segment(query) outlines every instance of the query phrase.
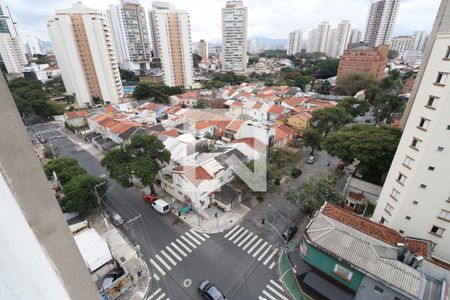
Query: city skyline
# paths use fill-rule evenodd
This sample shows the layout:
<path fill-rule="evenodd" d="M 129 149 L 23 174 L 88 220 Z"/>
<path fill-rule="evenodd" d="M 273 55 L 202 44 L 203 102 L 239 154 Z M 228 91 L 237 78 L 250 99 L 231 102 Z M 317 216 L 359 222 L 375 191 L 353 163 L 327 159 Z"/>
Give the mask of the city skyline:
<path fill-rule="evenodd" d="M 309 1 L 294 2 L 286 0 L 276 2 L 259 2 L 255 0 L 247 0 L 243 2 L 249 9 L 249 18 L 248 33 L 249 37 L 261 36 L 286 39 L 289 32 L 296 30 L 309 31 L 322 21 L 328 21 L 333 25 L 344 19 L 350 20 L 353 28 L 364 30 L 369 6 L 371 1 L 349 0 L 339 0 L 332 3 L 322 0 L 313 2 Z M 192 36 L 192 42 L 204 38 L 213 43 L 220 41 L 221 30 L 220 17 L 221 9 L 227 1 L 217 0 L 196 0 L 188 3 L 180 0 L 174 0 L 169 2 L 181 9 L 187 10 L 191 16 Z M 45 41 L 49 40 L 45 25 L 54 10 L 70 6 L 75 1 L 71 0 L 56 1 L 52 0 L 46 0 L 38 9 L 29 10 L 30 0 L 13 1 L 5 1 L 10 7 L 24 36 L 30 34 L 35 35 Z M 414 31 L 421 30 L 430 31 L 440 1 L 414 0 L 403 0 L 401 4 L 393 36 L 410 34 Z M 106 10 L 110 4 L 119 4 L 121 1 L 101 0 L 88 4 L 93 8 Z M 147 12 L 151 6 L 151 1 L 140 1 Z M 302 11 L 301 21 L 296 15 L 298 11 Z M 354 8 L 349 10 L 349 6 Z"/>

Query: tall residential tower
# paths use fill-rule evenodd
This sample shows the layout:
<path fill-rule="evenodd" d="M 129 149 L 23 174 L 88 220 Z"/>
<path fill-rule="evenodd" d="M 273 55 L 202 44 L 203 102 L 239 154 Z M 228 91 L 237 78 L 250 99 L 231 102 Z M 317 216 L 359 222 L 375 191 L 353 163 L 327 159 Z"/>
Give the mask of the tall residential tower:
<path fill-rule="evenodd" d="M 319 52 L 325 53 L 327 49 L 327 44 L 329 37 L 330 30 L 330 26 L 329 22 L 322 22 L 318 25 L 317 29 L 314 29 L 309 32 L 308 38 L 307 51 L 308 53 Z"/>
<path fill-rule="evenodd" d="M 107 15 L 110 23 L 113 40 L 119 65 L 125 69 L 133 71 L 140 71 L 143 75 L 150 67 L 151 54 L 149 34 L 147 26 L 147 21 L 144 8 L 139 4 L 139 0 L 121 0 L 121 4 L 117 5 L 111 5 L 107 11 Z"/>
<path fill-rule="evenodd" d="M 192 87 L 193 83 L 193 64 L 189 13 L 185 10 L 180 10 L 165 2 L 152 2 L 152 8 L 149 12 L 150 23 L 154 55 L 160 57 L 164 83 L 169 86 L 178 86 L 186 88 Z"/>
<path fill-rule="evenodd" d="M 227 1 L 226 6 L 222 10 L 222 53 L 223 69 L 229 71 L 244 71 L 248 62 L 247 51 L 247 37 L 248 15 L 247 7 L 243 6 L 243 2 L 238 0 L 233 1 Z"/>
<path fill-rule="evenodd" d="M 364 41 L 372 46 L 377 46 L 381 44 L 390 44 L 393 30 L 398 12 L 400 0 L 372 0 L 370 7 L 367 21 Z"/>
<path fill-rule="evenodd" d="M 423 60 L 402 120 L 403 133 L 380 196 L 372 219 L 396 230 L 406 236 L 413 236 L 429 240 L 433 243 L 433 255 L 450 263 L 450 167 L 450 95 L 450 20 L 450 4 L 449 0 L 445 0 L 441 3 L 435 23 L 424 53 Z"/>
<path fill-rule="evenodd" d="M 208 61 L 208 43 L 205 39 L 201 39 L 198 43 L 198 47 L 197 45 L 198 51 L 198 56 L 199 54 L 202 58 L 202 61 Z"/>
<path fill-rule="evenodd" d="M 290 33 L 289 32 L 288 40 L 287 51 L 287 55 L 293 55 L 297 53 L 301 52 L 302 34 L 303 33 L 299 30 L 298 30 Z"/>

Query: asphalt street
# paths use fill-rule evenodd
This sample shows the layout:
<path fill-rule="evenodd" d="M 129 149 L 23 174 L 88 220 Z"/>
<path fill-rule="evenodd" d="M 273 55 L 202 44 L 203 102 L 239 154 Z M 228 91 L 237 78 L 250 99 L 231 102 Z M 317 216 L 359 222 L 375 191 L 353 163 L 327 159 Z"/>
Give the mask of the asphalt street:
<path fill-rule="evenodd" d="M 123 232 L 140 246 L 141 251 L 150 269 L 152 278 L 146 299 L 202 299 L 196 288 L 203 278 L 215 282 L 219 289 L 230 299 L 244 300 L 249 299 L 258 299 L 285 300 L 290 299 L 283 290 L 277 272 L 277 259 L 284 246 L 279 234 L 297 214 L 291 212 L 296 209 L 278 197 L 272 197 L 252 210 L 240 224 L 225 232 L 208 235 L 194 231 L 171 215 L 161 216 L 152 209 L 149 204 L 143 201 L 143 193 L 136 188 L 125 188 L 107 176 L 107 172 L 100 164 L 98 160 L 87 151 L 66 137 L 58 124 L 46 123 L 28 127 L 31 137 L 39 136 L 55 147 L 60 156 L 70 156 L 76 158 L 89 173 L 97 176 L 104 175 L 108 182 L 108 190 L 103 197 L 106 206 L 113 211 L 119 213 L 126 221 L 135 220 L 122 226 Z M 263 217 L 275 227 L 260 224 Z M 280 213 L 271 208 L 269 204 L 276 208 Z"/>

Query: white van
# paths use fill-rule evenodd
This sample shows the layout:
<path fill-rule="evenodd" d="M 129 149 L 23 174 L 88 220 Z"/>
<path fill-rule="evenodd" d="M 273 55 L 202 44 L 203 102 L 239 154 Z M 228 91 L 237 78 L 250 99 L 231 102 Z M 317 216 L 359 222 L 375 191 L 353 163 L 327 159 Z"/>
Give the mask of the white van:
<path fill-rule="evenodd" d="M 161 199 L 158 199 L 152 203 L 152 207 L 159 213 L 162 215 L 168 213 L 170 210 L 170 205 L 165 201 Z"/>

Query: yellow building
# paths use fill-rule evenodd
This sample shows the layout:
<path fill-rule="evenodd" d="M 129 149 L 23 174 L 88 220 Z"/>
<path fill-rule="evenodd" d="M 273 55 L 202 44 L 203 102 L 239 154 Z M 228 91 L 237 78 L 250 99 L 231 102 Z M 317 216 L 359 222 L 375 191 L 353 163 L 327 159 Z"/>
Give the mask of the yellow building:
<path fill-rule="evenodd" d="M 309 127 L 309 120 L 310 120 L 312 116 L 310 113 L 305 112 L 301 112 L 287 118 L 287 125 L 297 130 L 303 130 Z"/>

